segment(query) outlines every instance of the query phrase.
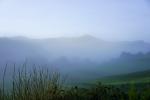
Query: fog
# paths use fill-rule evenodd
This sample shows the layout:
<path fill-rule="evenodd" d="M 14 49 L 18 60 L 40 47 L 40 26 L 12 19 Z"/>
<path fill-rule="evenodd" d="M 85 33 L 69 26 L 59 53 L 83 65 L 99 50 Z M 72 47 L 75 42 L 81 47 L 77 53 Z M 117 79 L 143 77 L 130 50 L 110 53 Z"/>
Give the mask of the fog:
<path fill-rule="evenodd" d="M 8 38 L 0 38 L 0 62 L 1 68 L 5 68 L 5 64 L 9 64 L 10 68 L 9 66 L 10 72 L 12 69 L 14 64 L 19 67 L 26 62 L 28 66 L 28 68 L 32 68 L 34 64 L 38 66 L 36 67 L 42 66 L 43 68 L 48 67 L 49 69 L 53 69 L 56 70 L 65 75 L 68 75 L 74 79 L 78 79 L 84 80 L 89 79 L 95 79 L 99 77 L 107 76 L 116 74 L 120 74 L 133 72 L 146 70 L 149 69 L 149 62 L 150 54 L 149 56 L 150 48 L 150 44 L 146 42 L 142 41 L 115 41 L 115 42 L 103 40 L 89 35 L 84 35 L 79 37 L 65 38 L 56 38 L 38 39 L 34 39 L 22 37 L 22 38 L 18 37 Z M 136 64 L 139 63 L 138 65 Z"/>
<path fill-rule="evenodd" d="M 149 56 L 150 48 L 150 28 L 149 30 L 150 22 L 150 5 L 148 0 L 123 0 L 125 1 L 117 0 L 59 0 L 0 0 L 0 66 L 4 66 L 7 62 L 11 67 L 14 63 L 18 65 L 26 62 L 30 65 L 29 69 L 33 64 L 40 65 L 46 65 L 49 69 L 53 68 L 58 70 L 64 74 L 68 74 L 74 78 L 78 78 L 82 79 L 91 78 L 91 79 L 110 75 L 127 73 L 146 70 L 150 69 L 149 65 L 150 55 Z"/>

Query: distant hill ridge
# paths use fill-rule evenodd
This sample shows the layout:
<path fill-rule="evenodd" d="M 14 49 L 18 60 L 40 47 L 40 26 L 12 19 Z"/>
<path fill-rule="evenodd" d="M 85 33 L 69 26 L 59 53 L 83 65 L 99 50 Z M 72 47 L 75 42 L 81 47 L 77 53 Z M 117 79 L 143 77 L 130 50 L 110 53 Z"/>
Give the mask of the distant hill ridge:
<path fill-rule="evenodd" d="M 2 66 L 9 62 L 14 63 L 22 63 L 27 59 L 29 63 L 34 64 L 40 65 L 42 64 L 46 64 L 60 70 L 61 72 L 69 74 L 76 78 L 81 78 L 83 75 L 83 79 L 87 79 L 85 77 L 93 79 L 98 77 L 112 75 L 116 74 L 120 74 L 149 69 L 150 65 L 149 60 L 150 62 L 150 57 L 148 53 L 146 52 L 150 52 L 150 44 L 142 41 L 119 41 L 114 42 L 102 40 L 88 35 L 83 35 L 85 36 L 77 37 L 59 38 L 37 39 L 32 39 L 21 37 L 4 38 L 0 37 L 0 65 Z"/>
<path fill-rule="evenodd" d="M 135 53 L 141 52 L 145 53 L 149 51 L 150 51 L 150 44 L 143 41 L 125 41 L 117 42 L 105 41 L 103 40 L 90 35 L 82 35 L 84 36 L 76 37 L 63 37 L 57 38 L 37 39 L 32 39 L 24 37 L 14 37 L 10 38 L 6 37 L 3 38 L 2 36 L 0 39 L 0 54 L 3 54 L 4 58 L 3 59 L 7 60 L 9 59 L 6 59 L 9 53 L 10 54 L 12 58 L 16 58 L 16 60 L 20 54 L 21 56 L 22 57 L 18 59 L 21 59 L 34 57 L 36 54 L 36 57 L 39 56 L 49 60 L 53 60 L 61 57 L 65 57 L 69 59 L 75 58 L 82 59 L 88 59 L 95 62 L 101 62 L 115 57 L 119 57 L 122 52 L 127 52 L 137 54 Z"/>

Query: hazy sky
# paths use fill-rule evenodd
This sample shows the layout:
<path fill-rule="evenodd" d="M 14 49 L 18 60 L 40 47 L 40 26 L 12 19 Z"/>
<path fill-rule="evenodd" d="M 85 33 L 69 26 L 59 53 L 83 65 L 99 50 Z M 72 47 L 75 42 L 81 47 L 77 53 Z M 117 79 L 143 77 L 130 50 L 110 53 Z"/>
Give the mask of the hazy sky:
<path fill-rule="evenodd" d="M 97 36 L 103 39 L 110 40 L 143 40 L 150 41 L 150 0 L 0 0 L 0 36 L 25 36 L 35 38 L 55 37 L 60 36 L 76 36 L 84 34 L 90 34 L 94 36 Z"/>

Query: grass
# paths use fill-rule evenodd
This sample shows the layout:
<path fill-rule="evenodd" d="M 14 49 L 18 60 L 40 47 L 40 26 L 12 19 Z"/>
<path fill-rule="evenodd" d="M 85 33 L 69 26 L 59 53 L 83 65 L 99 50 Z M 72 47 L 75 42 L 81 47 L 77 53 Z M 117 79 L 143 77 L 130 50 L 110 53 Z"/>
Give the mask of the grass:
<path fill-rule="evenodd" d="M 9 89 L 9 92 L 6 92 L 7 89 L 5 85 L 5 76 L 7 67 L 5 67 L 4 72 L 2 86 L 0 90 L 1 95 L 0 95 L 2 99 L 0 99 L 1 100 L 8 100 L 6 99 L 15 100 L 54 100 L 54 98 L 57 94 L 57 97 L 60 97 L 61 95 L 62 90 L 63 80 L 60 79 L 60 74 L 56 72 L 50 73 L 49 73 L 48 69 L 44 70 L 42 69 L 32 68 L 34 69 L 30 72 L 26 70 L 26 67 L 24 67 L 18 70 L 14 69 L 16 68 L 14 67 L 13 77 L 12 75 L 12 81 L 9 81 L 11 86 L 11 89 Z"/>
<path fill-rule="evenodd" d="M 128 83 L 133 84 L 134 83 L 135 84 L 142 83 L 140 84 L 146 83 L 150 83 L 150 70 L 145 70 L 147 71 L 136 72 L 122 75 L 118 75 L 106 77 L 99 79 L 98 82 L 100 80 L 102 83 L 107 84 L 113 84 L 111 85 L 115 84 L 113 85 L 117 84 L 115 85 L 120 84 L 130 84 Z"/>
<path fill-rule="evenodd" d="M 57 72 L 51 72 L 47 69 L 44 69 L 35 67 L 34 66 L 32 70 L 27 70 L 26 64 L 24 64 L 22 68 L 21 66 L 19 69 L 14 66 L 13 71 L 12 80 L 9 80 L 9 86 L 11 88 L 7 88 L 6 82 L 6 78 L 7 64 L 4 68 L 0 90 L 0 100 L 132 100 L 150 100 L 150 86 L 149 84 L 143 88 L 142 88 L 140 92 L 136 91 L 136 87 L 132 86 L 132 88 L 125 91 L 121 88 L 116 87 L 111 85 L 104 85 L 100 83 L 98 83 L 87 88 L 83 87 L 79 87 L 75 85 L 73 86 L 69 86 L 65 84 L 66 80 Z"/>

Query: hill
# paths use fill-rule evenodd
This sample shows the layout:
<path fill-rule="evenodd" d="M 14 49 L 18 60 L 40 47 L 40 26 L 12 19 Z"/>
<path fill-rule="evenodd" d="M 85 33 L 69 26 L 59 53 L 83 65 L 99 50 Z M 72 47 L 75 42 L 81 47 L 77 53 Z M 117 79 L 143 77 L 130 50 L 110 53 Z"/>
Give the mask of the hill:
<path fill-rule="evenodd" d="M 119 75 L 112 76 L 100 78 L 102 79 L 98 80 L 105 84 L 123 84 L 136 83 L 136 84 L 139 83 L 150 83 L 150 70 L 145 70 L 147 71 L 143 71 L 131 73 Z"/>
<path fill-rule="evenodd" d="M 38 62 L 38 59 L 36 58 L 42 58 L 39 60 L 43 59 L 48 61 L 46 62 L 56 62 L 62 57 L 67 59 L 68 61 L 73 62 L 76 60 L 81 61 L 87 60 L 88 59 L 94 62 L 98 62 L 99 63 L 110 59 L 114 57 L 119 57 L 120 54 L 125 51 L 126 52 L 132 53 L 137 54 L 135 53 L 141 52 L 145 53 L 149 51 L 150 51 L 150 44 L 143 41 L 120 41 L 116 42 L 106 41 L 94 37 L 89 35 L 85 35 L 80 37 L 61 38 L 57 38 L 39 39 L 31 39 L 23 37 L 5 38 L 0 38 L 0 54 L 4 56 L 0 58 L 3 61 L 9 61 L 13 60 L 15 61 L 27 59 L 34 60 Z"/>
<path fill-rule="evenodd" d="M 150 57 L 148 53 L 146 53 L 150 51 L 150 44 L 143 41 L 116 41 L 118 42 L 105 41 L 101 39 L 88 35 L 86 35 L 79 37 L 75 37 L 65 38 L 63 37 L 59 38 L 37 39 L 33 39 L 21 37 L 7 38 L 0 38 L 0 65 L 4 67 L 6 63 L 12 63 L 21 64 L 27 59 L 28 63 L 33 64 L 41 65 L 45 64 L 50 68 L 54 68 L 64 74 L 65 74 L 69 75 L 72 79 L 73 80 L 84 80 L 95 79 L 99 77 L 117 74 L 120 74 L 144 70 L 149 69 L 150 63 Z M 126 52 L 129 54 L 124 54 L 121 52 Z M 111 60 L 112 58 L 116 58 L 115 60 Z M 141 55 L 136 53 L 141 52 Z M 105 63 L 101 63 L 105 61 L 108 61 Z M 12 68 L 9 69 L 12 70 Z"/>

